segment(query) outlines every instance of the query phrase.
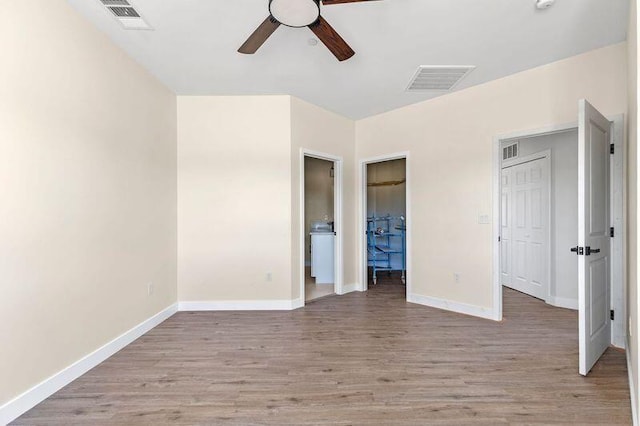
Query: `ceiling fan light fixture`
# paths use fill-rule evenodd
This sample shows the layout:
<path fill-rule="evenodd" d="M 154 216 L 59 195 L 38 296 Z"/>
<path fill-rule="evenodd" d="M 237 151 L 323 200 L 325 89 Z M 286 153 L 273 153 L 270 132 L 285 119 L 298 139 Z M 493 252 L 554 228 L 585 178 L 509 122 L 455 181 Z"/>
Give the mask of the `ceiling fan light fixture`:
<path fill-rule="evenodd" d="M 269 5 L 269 10 L 272 16 L 279 22 L 284 25 L 291 27 L 306 27 L 316 22 L 320 16 L 320 7 L 319 0 L 270 0 Z"/>

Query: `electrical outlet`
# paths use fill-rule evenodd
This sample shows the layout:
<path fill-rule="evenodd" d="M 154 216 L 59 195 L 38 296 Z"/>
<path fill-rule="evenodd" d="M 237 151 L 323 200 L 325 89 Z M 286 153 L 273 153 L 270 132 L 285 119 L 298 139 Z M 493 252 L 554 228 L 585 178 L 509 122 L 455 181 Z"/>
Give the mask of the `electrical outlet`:
<path fill-rule="evenodd" d="M 454 280 L 454 281 L 456 284 L 460 283 L 460 273 L 457 273 L 457 272 L 453 274 Z"/>
<path fill-rule="evenodd" d="M 149 282 L 147 286 L 148 293 L 148 297 L 149 296 L 153 295 L 154 291 L 154 286 L 153 282 Z"/>
<path fill-rule="evenodd" d="M 272 280 L 272 273 L 270 272 L 268 272 L 265 277 L 265 278 L 267 282 L 271 282 Z"/>

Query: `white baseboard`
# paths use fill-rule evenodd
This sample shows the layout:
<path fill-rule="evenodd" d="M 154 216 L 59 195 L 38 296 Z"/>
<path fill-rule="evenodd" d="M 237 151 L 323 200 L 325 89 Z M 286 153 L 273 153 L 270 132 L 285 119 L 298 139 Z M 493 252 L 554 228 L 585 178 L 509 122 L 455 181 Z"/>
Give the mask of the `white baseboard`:
<path fill-rule="evenodd" d="M 189 301 L 179 302 L 178 307 L 179 311 L 275 311 L 292 310 L 300 308 L 304 306 L 302 299 L 297 299 L 293 300 L 247 300 L 225 301 Z"/>
<path fill-rule="evenodd" d="M 630 397 L 632 416 L 632 421 L 634 426 L 638 426 L 638 418 L 637 407 L 638 403 L 636 390 L 634 386 L 633 377 L 632 364 L 630 358 L 630 351 L 627 349 L 626 354 L 627 367 L 630 392 Z M 626 346 L 630 348 L 628 339 L 626 340 Z"/>
<path fill-rule="evenodd" d="M 466 304 L 433 297 L 429 297 L 416 294 L 410 294 L 406 297 L 408 302 L 445 310 L 458 313 L 482 318 L 486 319 L 495 320 L 494 313 L 492 309 L 480 307 L 475 305 Z"/>
<path fill-rule="evenodd" d="M 546 302 L 547 303 L 557 307 L 569 309 L 574 310 L 579 310 L 578 299 L 564 298 L 551 296 Z"/>
<path fill-rule="evenodd" d="M 6 403 L 0 407 L 0 424 L 6 424 L 14 420 L 59 390 L 87 372 L 167 319 L 177 312 L 178 308 L 177 303 L 170 306 L 146 320 L 89 354 Z"/>
<path fill-rule="evenodd" d="M 341 291 L 340 295 L 344 295 L 352 292 L 361 291 L 360 286 L 356 283 L 352 283 L 350 284 L 343 284 L 342 289 L 342 293 Z"/>

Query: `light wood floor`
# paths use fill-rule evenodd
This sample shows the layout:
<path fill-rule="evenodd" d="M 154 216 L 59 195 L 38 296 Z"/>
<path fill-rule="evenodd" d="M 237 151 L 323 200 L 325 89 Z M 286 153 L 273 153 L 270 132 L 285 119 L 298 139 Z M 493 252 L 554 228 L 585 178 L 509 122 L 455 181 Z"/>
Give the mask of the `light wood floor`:
<path fill-rule="evenodd" d="M 17 420 L 14 424 L 43 425 L 155 424 L 314 425 L 318 424 L 443 425 L 561 424 L 594 425 L 631 424 L 625 354 L 609 349 L 587 379 L 577 374 L 577 313 L 553 307 L 511 290 L 504 290 L 504 322 L 497 323 L 405 303 L 403 286 L 379 284 L 368 292 L 320 299 L 295 312 L 233 312 L 179 313 Z"/>
<path fill-rule="evenodd" d="M 334 294 L 334 284 L 316 284 L 315 278 L 311 277 L 311 267 L 305 267 L 305 301 L 307 302 Z"/>

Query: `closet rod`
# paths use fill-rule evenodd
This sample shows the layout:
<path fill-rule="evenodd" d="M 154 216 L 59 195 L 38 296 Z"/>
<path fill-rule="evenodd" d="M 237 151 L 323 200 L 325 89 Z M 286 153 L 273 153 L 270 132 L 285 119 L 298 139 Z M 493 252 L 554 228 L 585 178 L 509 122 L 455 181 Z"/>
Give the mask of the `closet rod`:
<path fill-rule="evenodd" d="M 371 187 L 390 186 L 395 186 L 400 185 L 406 182 L 406 179 L 401 179 L 403 180 L 392 181 L 378 182 L 370 183 L 369 182 L 367 186 Z"/>

